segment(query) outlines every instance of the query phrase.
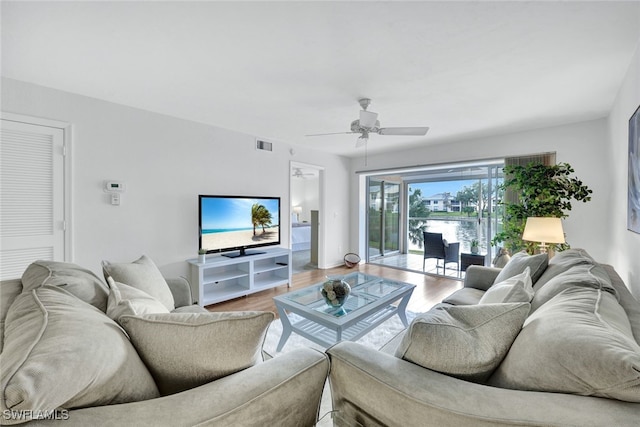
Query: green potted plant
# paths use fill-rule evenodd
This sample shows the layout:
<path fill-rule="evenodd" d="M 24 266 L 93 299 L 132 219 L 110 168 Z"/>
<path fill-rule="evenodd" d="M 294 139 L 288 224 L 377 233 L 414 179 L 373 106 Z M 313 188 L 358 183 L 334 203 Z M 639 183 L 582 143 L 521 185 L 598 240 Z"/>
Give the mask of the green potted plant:
<path fill-rule="evenodd" d="M 502 231 L 496 234 L 492 241 L 494 246 L 500 243 L 512 254 L 523 249 L 532 254 L 536 246 L 536 242 L 527 242 L 522 240 L 522 235 L 527 217 L 549 217 L 566 218 L 572 207 L 571 200 L 586 202 L 591 200 L 592 191 L 577 178 L 569 176 L 575 172 L 567 162 L 554 165 L 545 165 L 537 163 L 530 163 L 526 166 L 514 165 L 507 165 L 504 169 L 505 178 L 501 188 L 512 191 L 516 195 L 517 202 L 501 202 L 504 207 L 503 227 Z M 568 244 L 555 245 L 553 249 L 562 250 L 569 248 Z"/>
<path fill-rule="evenodd" d="M 206 261 L 206 255 L 207 251 L 206 249 L 200 248 L 198 251 L 198 262 L 203 263 L 207 262 Z"/>
<path fill-rule="evenodd" d="M 474 239 L 472 240 L 471 241 L 471 247 L 470 249 L 472 254 L 477 254 L 479 251 L 479 245 L 478 240 Z"/>

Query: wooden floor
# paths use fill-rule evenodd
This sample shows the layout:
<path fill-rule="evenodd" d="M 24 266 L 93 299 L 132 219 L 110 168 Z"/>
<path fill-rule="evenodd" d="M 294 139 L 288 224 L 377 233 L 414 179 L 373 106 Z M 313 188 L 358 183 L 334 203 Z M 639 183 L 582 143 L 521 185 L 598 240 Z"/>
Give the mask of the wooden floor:
<path fill-rule="evenodd" d="M 334 275 L 347 274 L 357 271 L 409 283 L 416 285 L 406 310 L 416 312 L 425 312 L 454 291 L 462 287 L 462 282 L 453 279 L 396 269 L 379 265 L 362 264 L 354 268 L 340 267 L 323 270 L 311 270 L 293 275 L 291 288 L 284 285 L 236 299 L 212 305 L 205 307 L 211 311 L 271 311 L 278 315 L 272 297 L 300 289 L 323 281 L 327 275 Z"/>

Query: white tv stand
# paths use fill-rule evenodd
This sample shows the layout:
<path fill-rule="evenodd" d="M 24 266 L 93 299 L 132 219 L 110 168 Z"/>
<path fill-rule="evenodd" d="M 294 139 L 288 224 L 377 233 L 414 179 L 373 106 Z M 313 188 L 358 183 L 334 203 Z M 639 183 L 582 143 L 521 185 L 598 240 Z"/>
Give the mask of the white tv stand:
<path fill-rule="evenodd" d="M 273 249 L 259 248 L 266 253 L 231 258 L 220 255 L 207 255 L 205 263 L 201 263 L 196 259 L 186 260 L 190 264 L 191 276 L 190 281 L 193 297 L 200 306 L 204 306 L 228 300 L 286 284 L 290 287 L 292 271 L 291 264 L 291 250 L 284 248 L 277 248 Z"/>

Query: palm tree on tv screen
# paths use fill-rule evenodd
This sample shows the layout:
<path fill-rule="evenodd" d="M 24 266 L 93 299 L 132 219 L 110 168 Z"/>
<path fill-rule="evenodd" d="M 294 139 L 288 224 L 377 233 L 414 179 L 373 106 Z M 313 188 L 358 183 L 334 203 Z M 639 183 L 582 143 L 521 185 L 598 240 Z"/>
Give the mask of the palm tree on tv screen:
<path fill-rule="evenodd" d="M 256 235 L 256 226 L 262 226 L 263 232 L 264 234 L 265 230 L 265 226 L 271 225 L 273 220 L 272 215 L 269 211 L 264 205 L 256 203 L 252 205 L 251 212 L 253 228 L 253 235 Z"/>

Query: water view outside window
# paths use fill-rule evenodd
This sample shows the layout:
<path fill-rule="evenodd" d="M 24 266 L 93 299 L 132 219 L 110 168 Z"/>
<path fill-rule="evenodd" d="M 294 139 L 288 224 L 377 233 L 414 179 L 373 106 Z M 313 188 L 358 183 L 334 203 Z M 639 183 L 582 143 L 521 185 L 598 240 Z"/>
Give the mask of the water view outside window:
<path fill-rule="evenodd" d="M 500 211 L 501 207 L 498 202 L 503 198 L 498 186 L 502 182 L 501 178 L 490 183 L 487 179 L 482 179 L 411 183 L 408 187 L 409 208 L 408 231 L 408 252 L 422 255 L 422 231 L 434 232 L 443 234 L 443 238 L 450 242 L 460 242 L 460 252 L 470 252 L 472 240 L 478 241 L 479 253 L 492 255 L 490 244 L 491 239 L 502 223 L 495 220 L 501 218 Z"/>

